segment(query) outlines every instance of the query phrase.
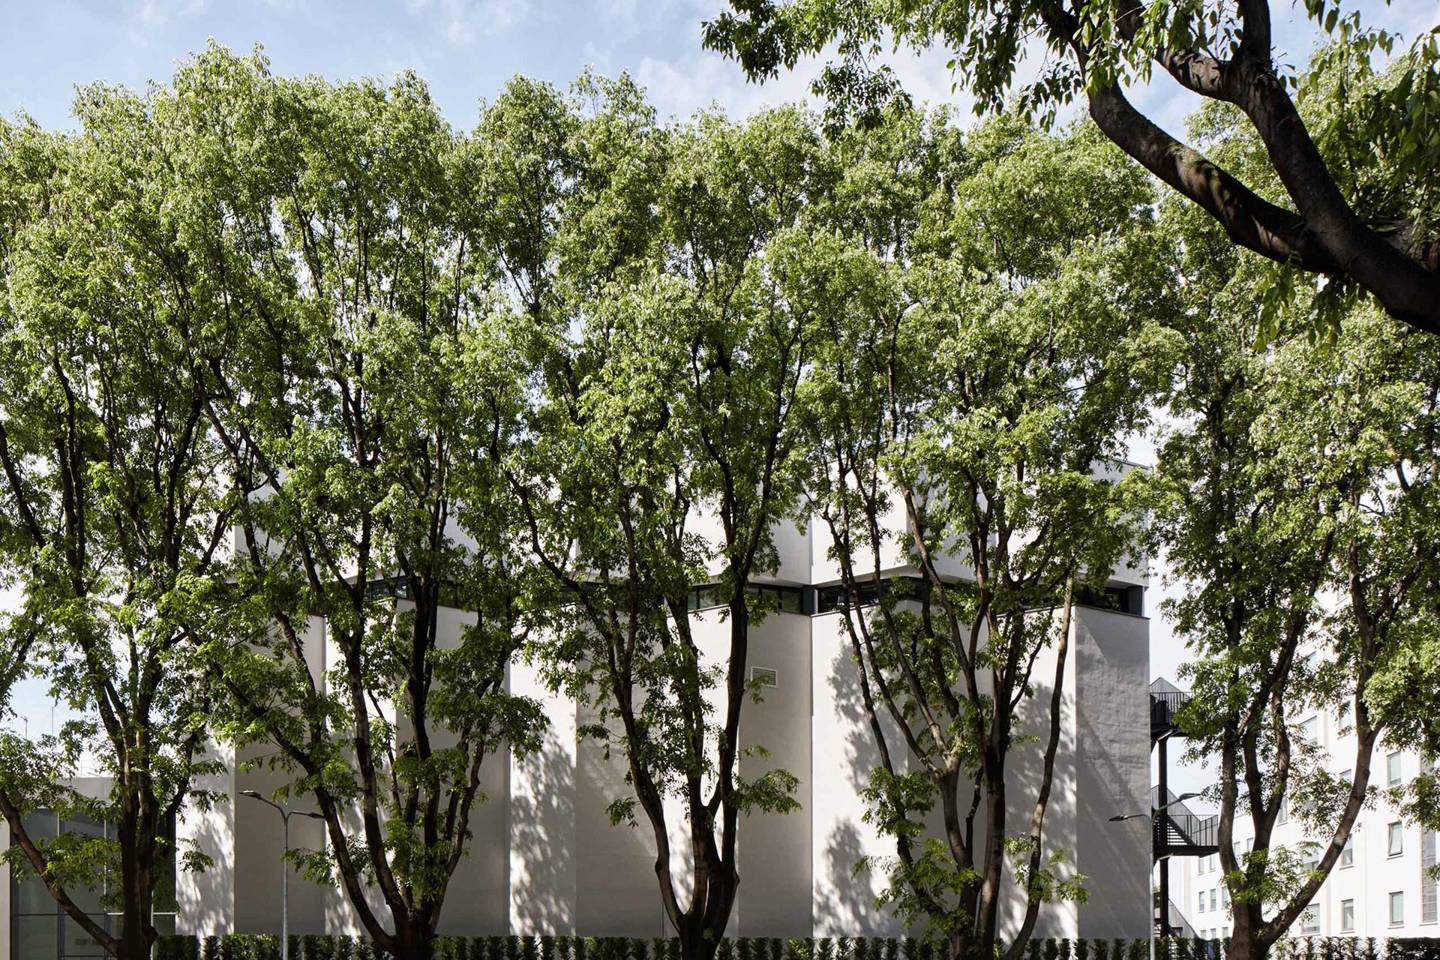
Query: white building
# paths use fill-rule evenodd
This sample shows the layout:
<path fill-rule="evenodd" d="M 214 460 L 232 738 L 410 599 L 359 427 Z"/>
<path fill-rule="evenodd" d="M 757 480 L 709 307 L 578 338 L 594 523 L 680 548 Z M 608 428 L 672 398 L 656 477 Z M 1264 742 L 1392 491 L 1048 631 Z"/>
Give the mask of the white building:
<path fill-rule="evenodd" d="M 1440 937 L 1440 910 L 1437 906 L 1437 885 L 1431 869 L 1437 862 L 1437 835 L 1405 820 L 1383 793 L 1388 788 L 1402 786 L 1421 771 L 1421 759 L 1416 753 L 1392 750 L 1381 743 L 1372 758 L 1371 785 L 1383 791 L 1373 802 L 1362 809 L 1347 847 L 1316 897 L 1293 926 L 1291 936 L 1386 937 Z M 1183 860 L 1178 893 L 1171 896 L 1187 924 L 1201 937 L 1228 937 L 1232 924 L 1228 897 L 1217 855 Z M 1350 779 L 1356 743 L 1348 722 L 1333 714 L 1317 713 L 1301 718 L 1301 729 L 1324 750 L 1328 771 Z M 1281 812 L 1271 844 L 1319 857 L 1329 837 L 1309 836 L 1300 820 Z M 1253 834 L 1248 816 L 1237 816 L 1234 829 L 1236 853 L 1250 850 Z"/>
<path fill-rule="evenodd" d="M 891 855 L 895 847 L 864 822 L 860 792 L 877 757 L 858 697 L 858 676 L 832 595 L 839 576 L 814 523 L 808 530 L 785 529 L 778 538 L 781 564 L 770 584 L 782 593 L 781 610 L 752 628 L 749 663 L 774 682 L 763 701 L 745 707 L 741 737 L 768 748 L 769 761 L 798 775 L 800 811 L 784 816 L 754 816 L 744 823 L 739 841 L 741 885 L 729 932 L 744 936 L 847 936 L 904 934 L 897 919 L 874 904 L 883 878 L 852 869 L 863 855 Z M 454 934 L 549 933 L 651 937 L 667 935 L 646 830 L 610 826 L 605 808 L 625 790 L 618 762 L 576 735 L 576 705 L 545 690 L 533 669 L 513 666 L 509 687 L 543 699 L 551 723 L 545 750 L 523 762 L 501 756 L 487 765 L 486 802 L 474 817 L 471 850 L 449 889 L 440 931 Z M 1142 613 L 1145 571 L 1128 567 L 1117 572 L 1105 594 L 1076 611 L 1066 672 L 1063 738 L 1046 838 L 1087 881 L 1089 901 L 1046 906 L 1036 933 L 1041 936 L 1147 938 L 1151 927 L 1151 828 L 1147 818 L 1112 822 L 1112 817 L 1149 811 L 1149 623 Z M 214 868 L 176 880 L 174 930 L 204 934 L 279 931 L 282 838 L 275 810 L 240 795 L 250 789 L 268 796 L 279 782 L 265 771 L 241 772 L 233 765 L 213 786 L 229 799 L 205 815 L 189 810 L 175 828 L 213 858 Z M 40 960 L 99 955 L 33 881 L 19 883 L 0 881 L 0 959 Z M 340 890 L 319 887 L 292 873 L 289 880 L 291 933 L 360 933 L 358 922 Z M 325 842 L 321 823 L 297 817 L 291 821 L 290 845 L 317 850 Z M 693 614 L 719 650 L 728 631 L 715 611 L 701 608 Z M 1012 790 L 1013 822 L 1027 822 L 1032 789 Z M 318 621 L 310 637 L 319 676 L 330 652 Z M 1023 780 L 1040 765 L 1038 744 L 1014 763 L 1014 776 Z M 1022 723 L 1021 734 L 1040 734 L 1045 717 Z M 1021 913 L 1017 896 L 1005 916 L 1010 927 Z M 457 635 L 464 615 L 456 610 L 447 627 Z M 914 575 L 897 556 L 894 576 Z M 1049 692 L 1037 687 L 1034 701 L 1048 704 Z"/>

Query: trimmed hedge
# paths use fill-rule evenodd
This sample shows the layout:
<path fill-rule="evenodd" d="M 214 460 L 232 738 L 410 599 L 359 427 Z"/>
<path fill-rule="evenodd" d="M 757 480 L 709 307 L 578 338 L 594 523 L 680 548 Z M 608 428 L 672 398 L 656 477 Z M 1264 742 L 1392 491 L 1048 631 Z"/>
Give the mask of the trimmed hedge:
<path fill-rule="evenodd" d="M 680 960 L 678 939 L 606 937 L 528 936 L 441 937 L 436 941 L 435 960 Z M 723 938 L 717 949 L 717 960 L 947 960 L 945 946 L 911 938 L 788 938 Z M 1440 960 L 1440 938 L 1314 938 L 1283 939 L 1272 952 L 1272 960 Z M 248 934 L 202 937 L 179 935 L 162 937 L 156 945 L 155 960 L 280 960 L 278 937 Z M 1151 960 L 1151 940 L 1096 940 L 1032 939 L 1027 946 L 1026 960 Z M 384 954 L 363 938 L 331 935 L 291 935 L 291 960 L 385 960 Z M 1224 960 L 1224 941 L 1171 938 L 1155 942 L 1155 956 L 1167 960 Z"/>
<path fill-rule="evenodd" d="M 1271 960 L 1440 960 L 1440 938 L 1295 937 L 1280 940 L 1271 951 Z M 1157 941 L 1156 957 L 1165 960 L 1224 960 L 1226 941 L 1179 938 Z"/>

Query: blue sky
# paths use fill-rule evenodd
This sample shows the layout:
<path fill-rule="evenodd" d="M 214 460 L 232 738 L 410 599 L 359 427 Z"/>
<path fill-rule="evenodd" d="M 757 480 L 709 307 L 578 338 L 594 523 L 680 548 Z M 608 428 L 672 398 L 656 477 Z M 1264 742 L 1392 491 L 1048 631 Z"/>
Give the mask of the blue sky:
<path fill-rule="evenodd" d="M 683 116 L 716 102 L 735 114 L 805 97 L 816 64 L 763 86 L 747 84 L 736 66 L 700 49 L 700 25 L 723 8 L 723 0 L 357 0 L 39 0 L 0 0 L 8 35 L 0 41 L 0 113 L 28 112 L 46 126 L 68 125 L 73 86 L 96 79 L 136 86 L 167 79 L 177 61 L 213 38 L 239 51 L 261 43 L 278 73 L 318 73 L 333 79 L 390 75 L 410 67 L 424 77 L 449 121 L 463 128 L 472 125 L 481 100 L 492 99 L 508 78 L 520 72 L 565 86 L 587 64 L 607 74 L 628 70 L 644 85 L 663 114 Z M 1440 21 L 1440 0 L 1347 0 L 1347 8 L 1364 8 L 1372 21 L 1411 36 Z M 899 55 L 894 64 L 913 95 L 924 101 L 951 100 L 945 50 L 919 56 Z M 1302 62 L 1316 40 L 1305 19 L 1284 0 L 1276 0 L 1279 46 L 1288 62 Z M 1166 79 L 1139 93 L 1138 99 L 1174 130 L 1194 103 Z"/>
<path fill-rule="evenodd" d="M 683 117 L 715 103 L 737 116 L 771 105 L 805 99 L 818 64 L 807 61 L 794 73 L 762 86 L 747 83 L 737 66 L 699 48 L 701 24 L 723 9 L 723 0 L 491 0 L 315 0 L 0 0 L 0 21 L 8 26 L 0 42 L 0 114 L 26 112 L 47 127 L 71 126 L 70 107 L 75 85 L 99 80 L 136 87 L 168 79 L 177 61 L 214 39 L 240 52 L 261 44 L 278 74 L 320 74 L 333 80 L 391 76 L 408 67 L 424 78 L 449 121 L 462 129 L 474 124 L 481 101 L 493 99 L 510 77 L 524 73 L 565 87 L 586 65 L 611 75 L 627 69 L 644 86 L 663 115 Z M 1346 0 L 1345 9 L 1362 9 L 1369 23 L 1400 32 L 1406 41 L 1440 22 L 1440 0 Z M 944 50 L 898 55 L 891 61 L 912 96 L 923 102 L 953 101 Z M 1318 39 L 1307 20 L 1287 0 L 1273 0 L 1279 60 L 1302 64 Z M 1197 102 L 1165 77 L 1134 93 L 1134 100 L 1175 133 Z M 17 693 L 14 705 L 34 733 L 49 731 L 52 711 L 42 686 L 32 683 Z M 1173 674 L 1185 654 L 1162 621 L 1152 621 L 1152 674 Z M 1147 445 L 1138 444 L 1135 459 L 1147 460 Z"/>

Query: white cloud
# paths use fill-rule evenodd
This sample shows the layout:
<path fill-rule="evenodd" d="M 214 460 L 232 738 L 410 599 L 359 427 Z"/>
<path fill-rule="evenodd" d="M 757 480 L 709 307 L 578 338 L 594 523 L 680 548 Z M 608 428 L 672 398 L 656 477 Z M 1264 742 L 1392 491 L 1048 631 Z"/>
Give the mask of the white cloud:
<path fill-rule="evenodd" d="M 813 102 L 809 92 L 809 72 L 804 64 L 766 84 L 748 83 L 738 65 L 712 53 L 697 52 L 672 60 L 644 57 L 632 72 L 637 82 L 646 89 L 660 116 L 682 118 L 717 104 L 732 116 L 742 116 L 783 103 Z"/>
<path fill-rule="evenodd" d="M 481 37 L 490 37 L 507 32 L 532 17 L 537 8 L 530 0 L 405 0 L 405 10 L 410 16 L 435 21 L 439 31 L 450 44 L 457 46 L 469 46 Z"/>
<path fill-rule="evenodd" d="M 142 28 L 151 29 L 162 26 L 174 19 L 193 16 L 204 11 L 206 4 L 205 0 L 127 0 L 122 6 L 125 18 Z"/>
<path fill-rule="evenodd" d="M 646 90 L 661 116 L 684 117 L 716 104 L 736 118 L 782 104 L 803 103 L 815 109 L 822 106 L 810 88 L 827 60 L 825 56 L 803 58 L 793 70 L 784 71 L 776 78 L 761 83 L 748 81 L 738 65 L 720 55 L 697 49 L 678 58 L 667 59 L 645 56 L 631 72 Z M 945 65 L 949 55 L 942 50 L 932 49 L 917 53 L 905 50 L 883 57 L 916 104 L 928 106 L 955 105 L 957 121 L 966 122 L 974 101 L 965 91 L 952 92 L 950 74 Z M 592 47 L 586 48 L 601 69 L 608 69 L 609 57 Z"/>

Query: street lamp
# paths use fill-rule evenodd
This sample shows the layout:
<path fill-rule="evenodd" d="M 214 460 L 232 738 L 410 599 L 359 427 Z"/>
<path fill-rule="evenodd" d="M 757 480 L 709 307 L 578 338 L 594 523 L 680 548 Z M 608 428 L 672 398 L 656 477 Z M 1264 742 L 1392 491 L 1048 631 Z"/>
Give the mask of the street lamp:
<path fill-rule="evenodd" d="M 298 815 L 318 820 L 324 820 L 323 815 L 313 812 L 288 810 L 254 790 L 243 790 L 241 795 L 257 800 L 275 809 L 281 815 L 283 827 L 283 850 L 281 859 L 282 875 L 282 911 L 280 945 L 281 960 L 289 960 L 288 945 L 288 880 L 289 866 L 285 859 L 289 849 L 288 832 L 291 815 Z"/>
<path fill-rule="evenodd" d="M 1160 929 L 1161 938 L 1168 937 L 1170 932 L 1169 856 L 1159 857 L 1161 910 Z M 1197 792 L 1185 792 L 1155 807 L 1148 813 L 1117 814 L 1109 818 L 1109 822 L 1120 822 L 1136 819 L 1153 819 L 1157 813 L 1171 806 L 1199 796 Z M 1162 785 L 1164 780 L 1162 766 Z"/>
<path fill-rule="evenodd" d="M 1154 808 L 1148 813 L 1136 813 L 1110 816 L 1109 822 L 1122 822 L 1127 820 L 1153 817 L 1155 812 L 1186 800 L 1195 798 L 1202 795 L 1196 792 L 1186 792 L 1169 801 Z"/>

